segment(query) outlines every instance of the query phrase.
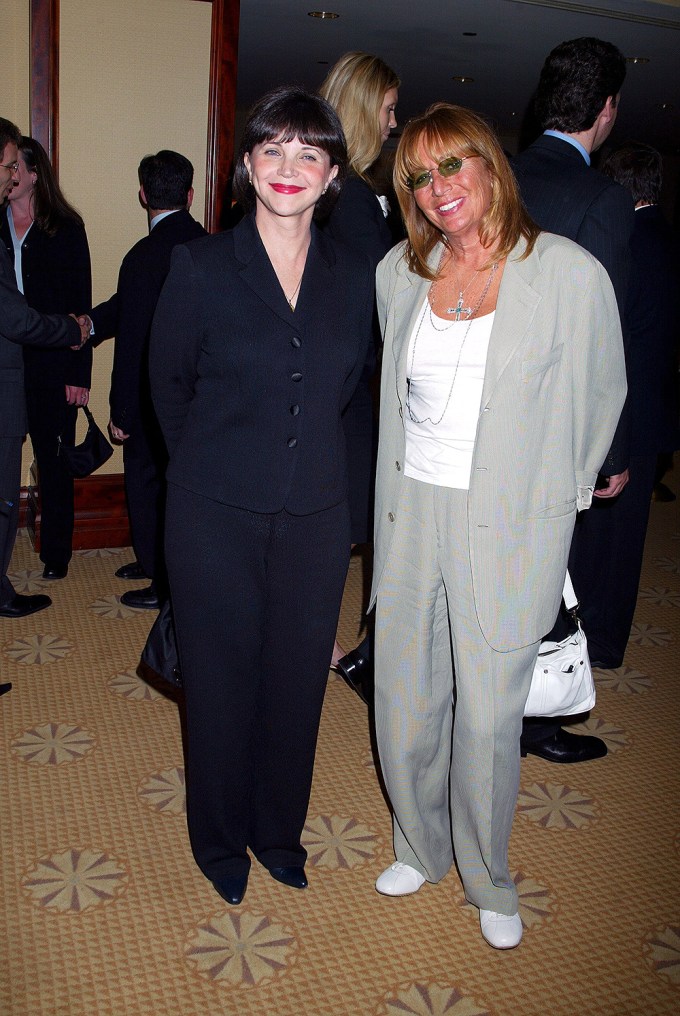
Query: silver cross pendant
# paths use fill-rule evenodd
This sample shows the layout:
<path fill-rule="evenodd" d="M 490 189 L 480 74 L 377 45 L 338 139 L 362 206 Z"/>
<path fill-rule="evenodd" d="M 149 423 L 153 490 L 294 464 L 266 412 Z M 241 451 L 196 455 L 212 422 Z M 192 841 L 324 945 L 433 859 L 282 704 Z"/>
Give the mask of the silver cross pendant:
<path fill-rule="evenodd" d="M 472 308 L 463 306 L 463 292 L 460 291 L 458 301 L 455 307 L 450 307 L 446 309 L 446 314 L 453 314 L 455 321 L 460 321 L 463 314 L 467 318 L 469 318 L 472 310 Z"/>

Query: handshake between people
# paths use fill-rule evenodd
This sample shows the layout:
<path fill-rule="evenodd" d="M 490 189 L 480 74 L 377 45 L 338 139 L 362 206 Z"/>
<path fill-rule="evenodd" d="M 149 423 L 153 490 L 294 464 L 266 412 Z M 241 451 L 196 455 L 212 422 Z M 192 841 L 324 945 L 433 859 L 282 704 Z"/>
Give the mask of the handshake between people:
<path fill-rule="evenodd" d="M 75 314 L 68 315 L 77 322 L 80 328 L 81 335 L 79 344 L 69 347 L 74 350 L 78 350 L 83 347 L 90 337 L 92 328 L 92 322 L 88 315 L 83 314 L 77 317 Z"/>

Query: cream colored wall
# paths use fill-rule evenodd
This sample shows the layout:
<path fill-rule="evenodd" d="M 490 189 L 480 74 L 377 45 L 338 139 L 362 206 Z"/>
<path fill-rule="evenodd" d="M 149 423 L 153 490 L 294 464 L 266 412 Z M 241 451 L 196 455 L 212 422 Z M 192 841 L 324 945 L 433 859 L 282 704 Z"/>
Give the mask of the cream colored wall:
<path fill-rule="evenodd" d="M 29 0 L 3 0 L 2 13 L 2 25 L 0 29 L 0 115 L 14 122 L 23 130 L 28 129 L 29 109 L 29 52 L 26 43 L 29 32 Z"/>
<path fill-rule="evenodd" d="M 127 251 L 147 230 L 146 214 L 138 202 L 137 166 L 143 156 L 163 148 L 175 149 L 190 158 L 195 168 L 194 215 L 203 222 L 205 196 L 211 4 L 185 0 L 60 0 L 60 117 L 59 140 L 60 182 L 68 199 L 80 210 L 86 224 L 92 257 L 94 302 L 107 299 L 115 290 L 120 262 Z M 102 429 L 108 420 L 108 398 L 113 342 L 95 348 L 91 403 L 96 418 Z M 101 472 L 122 472 L 122 457 L 119 449 Z M 28 0 L 12 0 L 17 8 L 28 8 Z M 32 455 L 25 453 L 26 472 Z"/>

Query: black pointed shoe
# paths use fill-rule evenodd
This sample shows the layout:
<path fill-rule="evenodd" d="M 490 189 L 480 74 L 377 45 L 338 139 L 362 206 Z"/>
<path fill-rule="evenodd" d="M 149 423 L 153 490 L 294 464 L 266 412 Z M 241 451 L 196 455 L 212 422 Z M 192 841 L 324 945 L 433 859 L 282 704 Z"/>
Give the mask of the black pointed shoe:
<path fill-rule="evenodd" d="M 140 563 L 136 560 L 118 568 L 115 572 L 115 577 L 125 580 L 130 580 L 145 579 L 147 577 Z"/>
<path fill-rule="evenodd" d="M 154 609 L 158 610 L 160 607 L 160 599 L 153 583 L 140 589 L 128 590 L 120 596 L 120 602 L 129 607 L 140 609 Z"/>
<path fill-rule="evenodd" d="M 65 578 L 68 573 L 68 563 L 64 564 L 52 563 L 45 563 L 42 578 L 49 580 L 59 580 Z"/>
<path fill-rule="evenodd" d="M 301 889 L 307 888 L 308 882 L 305 873 L 304 868 L 300 866 L 283 866 L 269 869 L 271 876 L 276 880 L 290 887 Z"/>
<path fill-rule="evenodd" d="M 248 873 L 240 876 L 227 876 L 212 882 L 213 886 L 222 899 L 231 905 L 237 905 L 241 903 L 244 897 L 246 891 L 248 879 Z"/>
<path fill-rule="evenodd" d="M 26 595 L 16 594 L 13 598 L 6 603 L 0 606 L 0 617 L 15 618 L 21 618 L 32 614 L 51 606 L 52 602 L 50 597 L 42 594 L 32 595 Z"/>
<path fill-rule="evenodd" d="M 590 735 L 576 735 L 561 728 L 556 733 L 539 740 L 532 741 L 522 738 L 520 742 L 522 758 L 531 753 L 547 761 L 558 763 L 576 763 L 594 760 L 606 756 L 607 752 L 606 743 L 600 738 Z"/>
<path fill-rule="evenodd" d="M 372 696 L 373 678 L 373 662 L 362 653 L 363 644 L 351 651 L 339 659 L 335 665 L 335 669 L 366 704 L 370 704 L 369 700 Z"/>

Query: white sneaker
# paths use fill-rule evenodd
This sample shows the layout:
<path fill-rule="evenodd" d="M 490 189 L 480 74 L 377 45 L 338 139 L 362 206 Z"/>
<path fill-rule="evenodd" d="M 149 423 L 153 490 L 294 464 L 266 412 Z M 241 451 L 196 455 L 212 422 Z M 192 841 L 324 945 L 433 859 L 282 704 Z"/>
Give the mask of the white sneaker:
<path fill-rule="evenodd" d="M 424 876 L 410 865 L 397 861 L 384 871 L 378 878 L 375 884 L 375 888 L 379 893 L 390 896 L 402 896 L 417 892 L 422 886 L 426 880 Z"/>
<path fill-rule="evenodd" d="M 510 949 L 518 946 L 522 938 L 523 930 L 522 922 L 518 913 L 511 916 L 505 915 L 491 911 L 480 909 L 480 924 L 482 935 L 489 945 L 497 949 Z"/>

